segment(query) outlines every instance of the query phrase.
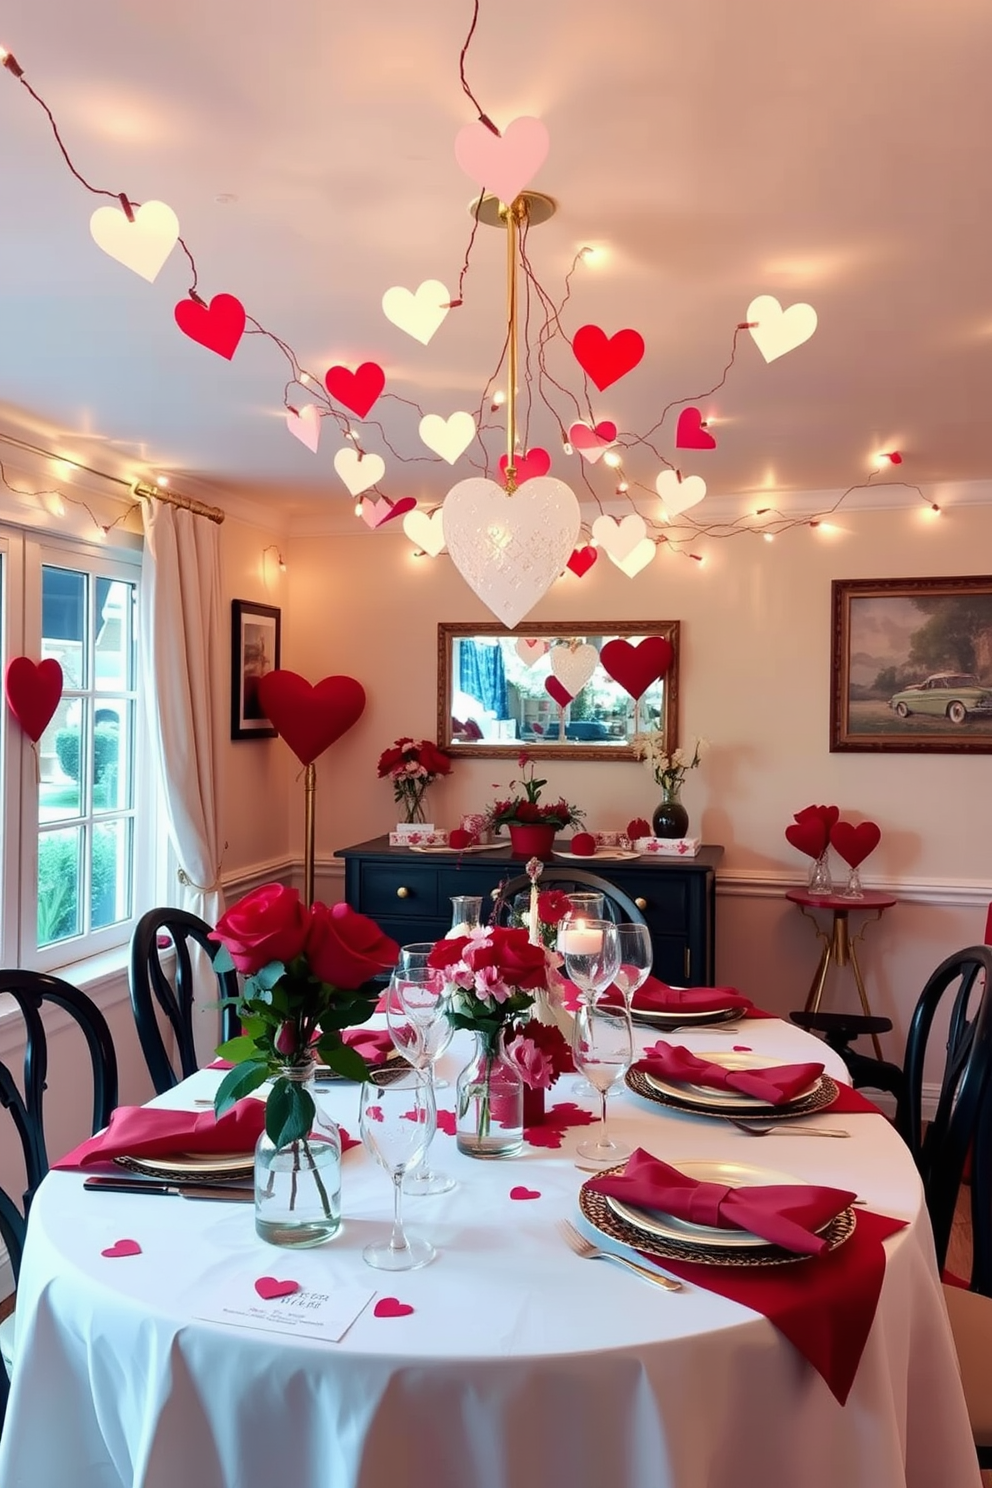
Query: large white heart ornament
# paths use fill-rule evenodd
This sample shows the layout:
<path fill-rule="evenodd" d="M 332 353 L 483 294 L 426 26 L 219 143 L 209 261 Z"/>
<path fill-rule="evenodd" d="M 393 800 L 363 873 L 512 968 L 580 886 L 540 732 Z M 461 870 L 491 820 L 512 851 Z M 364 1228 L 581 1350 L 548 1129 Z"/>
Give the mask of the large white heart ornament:
<path fill-rule="evenodd" d="M 96 209 L 90 219 L 90 233 L 97 245 L 107 254 L 150 282 L 154 281 L 178 239 L 179 223 L 175 212 L 164 203 L 152 200 L 134 209 L 134 221 L 130 222 L 121 208 L 107 206 Z"/>
<path fill-rule="evenodd" d="M 511 630 L 537 604 L 562 572 L 575 545 L 581 523 L 579 504 L 569 486 L 551 476 L 531 479 L 511 497 L 493 481 L 479 477 L 466 480 L 454 486 L 445 499 L 445 535 L 449 556 L 469 586 L 500 621 Z"/>
<path fill-rule="evenodd" d="M 807 303 L 798 302 L 783 310 L 778 300 L 769 294 L 755 297 L 748 307 L 745 318 L 749 322 L 757 322 L 750 329 L 751 336 L 765 360 L 769 362 L 794 349 L 809 339 L 817 328 L 817 315 L 815 309 Z"/>
<path fill-rule="evenodd" d="M 385 471 L 385 464 L 381 457 L 373 453 L 365 453 L 360 456 L 358 451 L 349 446 L 341 449 L 335 454 L 334 463 L 335 470 L 351 494 L 356 496 L 373 486 L 381 479 Z"/>
<path fill-rule="evenodd" d="M 445 530 L 446 522 L 442 515 L 443 509 L 439 507 L 431 515 L 419 509 L 407 513 L 403 520 L 403 529 L 405 534 L 418 548 L 433 557 L 437 557 L 445 546 L 446 536 Z"/>
<path fill-rule="evenodd" d="M 577 697 L 590 679 L 599 663 L 599 654 L 595 647 L 587 642 L 573 648 L 567 645 L 557 645 L 552 649 L 550 658 L 551 668 L 554 674 L 573 698 Z"/>
<path fill-rule="evenodd" d="M 666 469 L 656 479 L 656 490 L 664 505 L 667 516 L 672 517 L 698 504 L 705 497 L 707 489 L 705 481 L 699 476 L 684 477 L 681 481 L 675 471 Z"/>
<path fill-rule="evenodd" d="M 427 414 L 420 420 L 419 431 L 422 442 L 431 450 L 453 465 L 471 443 L 476 433 L 476 424 L 472 415 L 464 411 L 457 411 L 446 420 L 438 414 Z"/>
<path fill-rule="evenodd" d="M 309 404 L 297 411 L 287 408 L 286 422 L 289 432 L 315 454 L 318 449 L 320 434 L 320 419 L 317 405 Z"/>
<path fill-rule="evenodd" d="M 544 655 L 548 648 L 547 644 L 544 640 L 522 637 L 515 643 L 515 651 L 520 660 L 528 667 L 532 666 L 540 657 Z"/>
<path fill-rule="evenodd" d="M 426 346 L 449 313 L 450 293 L 440 281 L 431 279 L 421 283 L 414 293 L 402 286 L 395 286 L 387 290 L 382 297 L 382 309 L 387 318 L 405 332 Z"/>
<path fill-rule="evenodd" d="M 632 578 L 654 558 L 656 550 L 655 543 L 646 536 L 646 526 L 640 515 L 632 514 L 625 517 L 619 522 L 607 515 L 600 516 L 592 524 L 592 535 L 597 544 L 624 573 Z"/>
<path fill-rule="evenodd" d="M 511 122 L 499 137 L 480 121 L 467 125 L 456 136 L 455 153 L 458 164 L 469 177 L 505 203 L 510 204 L 542 165 L 548 153 L 549 137 L 547 129 L 541 120 L 531 117 L 519 117 Z"/>

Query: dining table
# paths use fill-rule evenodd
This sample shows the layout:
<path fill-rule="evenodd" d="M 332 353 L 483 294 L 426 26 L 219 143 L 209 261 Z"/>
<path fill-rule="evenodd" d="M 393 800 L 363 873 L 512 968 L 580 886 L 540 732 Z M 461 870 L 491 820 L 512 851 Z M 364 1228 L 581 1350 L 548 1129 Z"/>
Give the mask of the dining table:
<path fill-rule="evenodd" d="M 625 1246 L 591 1226 L 581 1195 L 592 1176 L 575 1155 L 599 1100 L 581 1100 L 568 1073 L 547 1094 L 548 1115 L 513 1159 L 481 1160 L 460 1154 L 454 1136 L 455 1078 L 468 1056 L 469 1036 L 458 1033 L 438 1065 L 438 1123 L 430 1164 L 458 1180 L 448 1193 L 404 1199 L 405 1223 L 436 1246 L 436 1260 L 419 1270 L 386 1274 L 363 1263 L 362 1246 L 389 1233 L 392 1180 L 358 1142 L 342 1158 L 343 1226 L 333 1239 L 310 1250 L 270 1246 L 255 1234 L 252 1205 L 84 1189 L 83 1171 L 52 1170 L 34 1198 L 17 1296 L 16 1362 L 0 1451 L 0 1488 L 835 1488 L 979 1488 L 980 1480 L 919 1177 L 908 1151 L 886 1116 L 868 1109 L 818 1111 L 750 1135 L 726 1119 L 648 1098 L 625 1085 L 608 1103 L 614 1137 L 672 1164 L 729 1164 L 760 1181 L 827 1185 L 850 1191 L 854 1226 L 878 1226 L 876 1293 L 861 1318 L 856 1294 L 825 1306 L 815 1283 L 819 1258 L 767 1268 L 793 1323 L 814 1335 L 811 1347 L 796 1347 L 788 1324 L 710 1284 L 707 1264 L 680 1266 Z M 730 1024 L 691 1023 L 662 1037 L 705 1057 L 735 1050 L 774 1064 L 817 1061 L 841 1088 L 848 1078 L 839 1058 L 812 1036 L 776 1017 L 749 1017 Z M 318 1338 L 271 1329 L 271 1309 L 254 1321 L 250 1302 L 262 1279 L 342 1302 L 342 1335 Z M 671 1291 L 610 1262 L 580 1257 L 562 1239 L 561 1220 L 585 1238 L 682 1283 Z M 197 1111 L 207 1109 L 222 1074 L 206 1067 L 152 1103 Z M 358 1133 L 359 1087 L 338 1079 L 320 1090 L 325 1107 L 353 1138 Z M 864 1334 L 849 1378 L 839 1388 L 831 1355 L 849 1344 L 841 1302 Z M 637 1051 L 659 1040 L 658 1027 L 636 1026 Z"/>

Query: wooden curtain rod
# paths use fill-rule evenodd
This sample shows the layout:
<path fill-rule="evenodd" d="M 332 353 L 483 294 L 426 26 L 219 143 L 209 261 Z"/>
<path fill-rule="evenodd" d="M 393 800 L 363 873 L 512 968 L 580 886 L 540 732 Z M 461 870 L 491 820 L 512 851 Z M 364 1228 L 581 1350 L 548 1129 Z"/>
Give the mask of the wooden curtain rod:
<path fill-rule="evenodd" d="M 204 517 L 218 524 L 223 524 L 226 514 L 220 509 L 191 498 L 177 494 L 156 486 L 152 486 L 136 481 L 130 488 L 136 497 L 146 500 L 158 500 L 170 505 L 187 510 L 195 515 Z"/>

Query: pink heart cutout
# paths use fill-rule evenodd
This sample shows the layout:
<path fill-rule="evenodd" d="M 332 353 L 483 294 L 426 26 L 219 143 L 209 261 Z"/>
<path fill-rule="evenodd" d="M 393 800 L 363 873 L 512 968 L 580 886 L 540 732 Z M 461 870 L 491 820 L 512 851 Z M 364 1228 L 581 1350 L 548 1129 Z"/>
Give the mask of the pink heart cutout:
<path fill-rule="evenodd" d="M 598 555 L 598 550 L 590 544 L 574 550 L 567 563 L 566 567 L 579 577 L 583 577 L 597 561 Z"/>
<path fill-rule="evenodd" d="M 858 867 L 876 848 L 881 838 L 881 831 L 876 823 L 866 820 L 856 825 L 845 821 L 838 821 L 830 828 L 830 842 L 843 860 L 853 869 Z"/>
<path fill-rule="evenodd" d="M 524 116 L 513 120 L 503 131 L 501 136 L 495 134 L 479 120 L 468 125 L 459 131 L 455 141 L 455 156 L 460 167 L 472 180 L 507 204 L 511 204 L 544 162 L 549 148 L 549 138 L 547 128 L 540 119 Z"/>
<path fill-rule="evenodd" d="M 529 1189 L 521 1185 L 511 1188 L 509 1196 L 511 1200 L 531 1200 L 541 1198 L 541 1192 L 536 1190 Z"/>
<path fill-rule="evenodd" d="M 536 447 L 523 454 L 518 454 L 515 458 L 514 465 L 518 487 L 528 480 L 546 475 L 551 468 L 551 458 L 547 451 L 540 447 Z M 498 462 L 501 475 L 505 476 L 508 462 L 506 455 L 502 455 Z"/>
<path fill-rule="evenodd" d="M 13 657 L 6 668 L 5 687 L 8 706 L 23 730 L 34 743 L 39 739 L 56 711 L 62 694 L 63 674 L 59 662 L 53 658 L 47 658 L 37 664 L 28 657 Z"/>
<path fill-rule="evenodd" d="M 815 859 L 819 858 L 827 847 L 828 839 L 828 829 L 822 819 L 817 817 L 801 822 L 793 823 L 786 827 L 785 834 L 789 843 L 803 853 Z"/>
<path fill-rule="evenodd" d="M 119 1258 L 137 1255 L 142 1253 L 142 1247 L 133 1239 L 125 1238 L 119 1240 L 109 1247 L 101 1251 L 101 1255 L 108 1258 Z"/>
<path fill-rule="evenodd" d="M 269 1276 L 262 1276 L 255 1281 L 254 1286 L 259 1296 L 266 1300 L 270 1300 L 281 1297 L 291 1295 L 300 1290 L 300 1282 L 290 1279 L 281 1281 Z"/>
<path fill-rule="evenodd" d="M 410 1315 L 415 1311 L 411 1305 L 402 1302 L 394 1297 L 384 1297 L 377 1301 L 374 1308 L 374 1316 L 378 1318 L 396 1318 Z"/>
<path fill-rule="evenodd" d="M 562 707 L 567 707 L 573 700 L 573 696 L 566 689 L 556 676 L 550 676 L 545 683 L 546 692 Z"/>
<path fill-rule="evenodd" d="M 383 370 L 377 363 L 367 362 L 362 364 L 354 371 L 338 365 L 332 367 L 325 373 L 325 385 L 329 394 L 355 413 L 360 418 L 364 418 L 383 391 L 386 379 Z"/>
<path fill-rule="evenodd" d="M 666 675 L 672 663 L 674 652 L 671 643 L 664 637 L 646 637 L 636 645 L 623 638 L 612 639 L 601 648 L 600 661 L 605 671 L 635 700 L 639 699 L 651 684 Z"/>
<path fill-rule="evenodd" d="M 233 357 L 244 331 L 246 318 L 244 307 L 236 297 L 228 294 L 217 294 L 206 306 L 190 298 L 180 301 L 174 308 L 174 315 L 179 328 L 191 339 L 229 360 Z"/>
<path fill-rule="evenodd" d="M 616 425 L 611 421 L 602 421 L 593 428 L 580 420 L 569 427 L 568 434 L 569 443 L 588 461 L 595 463 L 609 446 L 615 441 L 617 433 Z"/>
<path fill-rule="evenodd" d="M 643 337 L 635 330 L 628 328 L 620 330 L 610 337 L 597 325 L 583 325 L 575 334 L 572 345 L 573 352 L 579 364 L 601 392 L 632 370 L 643 358 L 645 347 Z"/>
<path fill-rule="evenodd" d="M 393 504 L 386 498 L 371 500 L 365 498 L 362 503 L 362 517 L 371 528 L 376 529 L 414 509 L 417 505 L 417 499 L 411 496 L 399 497 Z"/>
<path fill-rule="evenodd" d="M 699 409 L 694 407 L 687 407 L 681 413 L 678 420 L 676 434 L 676 447 L 687 449 L 712 449 L 716 447 L 716 440 L 702 425 L 702 416 Z"/>
<path fill-rule="evenodd" d="M 330 676 L 313 685 L 296 673 L 281 669 L 267 673 L 259 680 L 258 695 L 262 710 L 302 764 L 308 765 L 351 727 L 364 711 L 366 700 L 365 690 L 359 682 L 347 676 Z"/>

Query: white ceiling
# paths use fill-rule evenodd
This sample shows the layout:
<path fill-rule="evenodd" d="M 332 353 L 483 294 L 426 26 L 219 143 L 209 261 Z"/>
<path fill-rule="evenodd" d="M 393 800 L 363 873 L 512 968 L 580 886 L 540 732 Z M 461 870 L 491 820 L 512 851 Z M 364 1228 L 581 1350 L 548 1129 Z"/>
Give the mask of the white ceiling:
<path fill-rule="evenodd" d="M 671 399 L 691 399 L 719 381 L 738 322 L 757 293 L 814 303 L 820 328 L 809 343 L 767 366 L 745 333 L 724 388 L 698 405 L 715 419 L 716 451 L 677 457 L 682 469 L 704 475 L 712 493 L 843 489 L 865 478 L 874 450 L 900 449 L 908 482 L 972 481 L 992 477 L 992 87 L 992 9 L 987 0 L 634 0 L 483 0 L 467 74 L 482 107 L 502 126 L 521 113 L 541 116 L 551 133 L 550 155 L 532 185 L 559 201 L 557 217 L 529 236 L 534 273 L 556 302 L 575 251 L 587 244 L 605 251 L 576 270 L 563 327 L 639 328 L 648 346 L 640 367 L 592 401 L 596 416 L 643 435 Z M 471 0 L 375 0 L 362 6 L 331 0 L 5 0 L 0 38 L 52 110 L 76 167 L 95 185 L 171 204 L 198 265 L 202 294 L 233 293 L 317 375 L 334 363 L 382 362 L 390 393 L 372 411 L 383 427 L 363 426 L 362 444 L 386 457 L 385 494 L 435 500 L 473 469 L 466 456 L 451 470 L 420 446 L 417 411 L 476 409 L 503 347 L 504 234 L 479 228 L 463 303 L 425 348 L 383 318 L 383 290 L 439 277 L 454 293 L 469 234 L 472 184 L 453 160 L 454 134 L 476 116 L 458 81 L 458 55 L 472 15 Z M 316 457 L 286 431 L 282 409 L 287 364 L 271 340 L 247 335 L 230 364 L 183 337 L 172 315 L 190 280 L 177 248 L 152 286 L 103 254 L 89 238 L 89 215 L 100 203 L 69 175 L 43 112 L 8 72 L 0 76 L 0 425 L 103 468 L 167 473 L 180 490 L 251 495 L 291 514 L 352 505 L 331 464 L 342 439 L 329 419 Z M 537 399 L 528 438 L 555 453 L 554 474 L 581 479 Z M 552 374 L 581 399 L 583 379 L 562 341 L 548 353 Z M 645 446 L 628 450 L 626 473 L 651 488 L 662 462 Z M 672 416 L 652 442 L 674 459 Z M 575 414 L 569 398 L 548 387 L 566 422 Z M 605 495 L 614 479 L 598 465 L 590 480 Z"/>

